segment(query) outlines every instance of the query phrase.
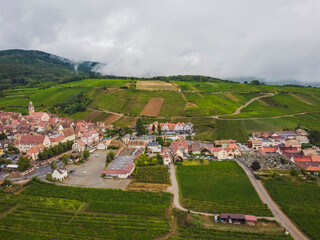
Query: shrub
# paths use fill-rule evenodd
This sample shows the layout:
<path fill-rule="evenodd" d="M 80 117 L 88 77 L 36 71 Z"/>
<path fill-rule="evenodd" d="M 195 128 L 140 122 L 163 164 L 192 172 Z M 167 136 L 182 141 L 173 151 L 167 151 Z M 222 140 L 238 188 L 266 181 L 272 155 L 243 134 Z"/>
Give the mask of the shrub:
<path fill-rule="evenodd" d="M 290 172 L 291 176 L 296 177 L 298 177 L 299 173 L 297 169 L 292 169 Z"/>
<path fill-rule="evenodd" d="M 260 169 L 261 168 L 260 164 L 256 159 L 251 165 L 251 169 L 254 171 L 256 171 Z"/>

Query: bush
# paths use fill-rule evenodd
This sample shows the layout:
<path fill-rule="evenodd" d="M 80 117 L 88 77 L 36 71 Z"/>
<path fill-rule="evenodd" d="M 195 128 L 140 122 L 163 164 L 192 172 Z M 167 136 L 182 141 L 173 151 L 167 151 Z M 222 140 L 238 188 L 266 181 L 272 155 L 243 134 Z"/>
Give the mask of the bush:
<path fill-rule="evenodd" d="M 299 173 L 297 169 L 292 169 L 290 172 L 291 176 L 296 177 L 298 177 Z"/>
<path fill-rule="evenodd" d="M 256 159 L 251 165 L 251 169 L 254 171 L 256 171 L 260 169 L 261 168 L 260 164 Z"/>
<path fill-rule="evenodd" d="M 52 174 L 49 174 L 49 172 L 46 176 L 46 180 L 47 180 L 52 182 L 53 181 Z"/>

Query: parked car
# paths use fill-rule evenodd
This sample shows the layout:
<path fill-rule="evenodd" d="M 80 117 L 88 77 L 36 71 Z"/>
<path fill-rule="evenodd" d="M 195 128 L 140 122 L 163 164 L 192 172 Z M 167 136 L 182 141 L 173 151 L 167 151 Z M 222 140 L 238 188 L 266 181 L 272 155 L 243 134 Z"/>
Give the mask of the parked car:
<path fill-rule="evenodd" d="M 86 174 L 87 172 L 86 171 L 82 171 L 82 174 Z"/>
<path fill-rule="evenodd" d="M 74 170 L 70 170 L 69 173 L 74 173 L 76 171 Z"/>

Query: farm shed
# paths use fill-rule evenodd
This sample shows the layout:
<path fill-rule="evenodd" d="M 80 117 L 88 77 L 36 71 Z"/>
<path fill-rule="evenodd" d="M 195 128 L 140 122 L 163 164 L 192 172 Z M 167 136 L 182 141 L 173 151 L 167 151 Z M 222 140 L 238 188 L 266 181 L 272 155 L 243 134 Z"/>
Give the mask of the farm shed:
<path fill-rule="evenodd" d="M 245 215 L 241 214 L 235 214 L 225 213 L 221 213 L 220 215 L 220 219 L 227 222 L 227 221 L 231 220 L 232 222 L 236 222 L 245 223 Z"/>

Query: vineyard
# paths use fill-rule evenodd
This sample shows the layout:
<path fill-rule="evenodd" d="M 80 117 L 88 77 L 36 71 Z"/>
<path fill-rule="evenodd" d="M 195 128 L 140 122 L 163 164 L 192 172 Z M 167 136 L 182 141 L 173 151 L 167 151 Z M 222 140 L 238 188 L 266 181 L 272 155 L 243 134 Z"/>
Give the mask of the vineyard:
<path fill-rule="evenodd" d="M 196 239 L 201 240 L 201 239 L 206 240 L 212 239 L 217 240 L 223 240 L 227 239 L 234 240 L 286 240 L 293 239 L 289 236 L 279 235 L 272 235 L 244 232 L 226 231 L 222 231 L 210 229 L 198 228 L 192 228 L 184 227 L 184 226 L 179 228 L 179 236 L 177 237 L 170 238 L 170 240 Z"/>
<path fill-rule="evenodd" d="M 182 198 L 182 205 L 185 207 L 196 211 L 218 213 L 225 212 L 232 213 L 251 214 L 259 216 L 271 216 L 271 212 L 266 205 L 262 203 L 260 199 L 243 170 L 241 168 L 236 162 L 230 161 L 225 161 L 221 162 L 212 162 L 208 165 L 188 166 L 179 165 L 177 168 L 177 175 L 180 186 Z"/>
<path fill-rule="evenodd" d="M 153 183 L 157 183 L 170 184 L 170 180 L 167 166 L 159 165 L 161 166 L 154 166 L 140 167 L 136 168 L 135 175 L 135 180 L 136 182 Z"/>
<path fill-rule="evenodd" d="M 169 194 L 163 193 L 126 192 L 119 190 L 103 189 L 78 188 L 50 185 L 52 184 L 34 182 L 19 194 L 6 194 L 1 197 L 0 239 L 102 239 L 152 239 L 166 233 L 170 230 L 168 219 L 164 212 L 169 205 L 171 199 Z"/>

